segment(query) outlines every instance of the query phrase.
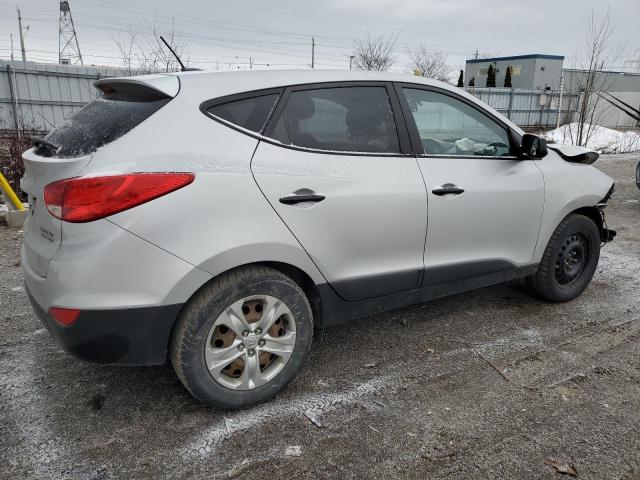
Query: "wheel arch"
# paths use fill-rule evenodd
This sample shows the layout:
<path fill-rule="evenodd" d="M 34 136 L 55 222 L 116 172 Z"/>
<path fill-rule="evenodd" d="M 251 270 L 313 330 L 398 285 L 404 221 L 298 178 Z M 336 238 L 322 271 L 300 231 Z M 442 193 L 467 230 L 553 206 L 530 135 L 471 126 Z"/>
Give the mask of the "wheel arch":
<path fill-rule="evenodd" d="M 582 215 L 590 219 L 595 223 L 599 230 L 601 234 L 601 236 L 604 235 L 604 224 L 603 217 L 601 211 L 597 207 L 593 206 L 584 207 L 578 208 L 568 214 L 575 214 Z"/>
<path fill-rule="evenodd" d="M 315 326 L 322 324 L 322 302 L 320 293 L 317 285 L 307 273 L 298 267 L 291 264 L 277 261 L 265 261 L 263 262 L 257 262 L 257 264 L 266 266 L 277 270 L 286 275 L 299 285 L 307 297 L 311 306 Z"/>
<path fill-rule="evenodd" d="M 541 227 L 541 231 L 536 248 L 534 256 L 534 262 L 537 263 L 541 260 L 545 249 L 552 236 L 553 233 L 566 217 L 572 214 L 577 214 L 587 217 L 595 223 L 604 242 L 608 239 L 608 231 L 605 224 L 602 211 L 597 208 L 596 204 L 599 199 L 595 201 L 593 196 L 574 201 L 572 205 L 567 205 L 567 207 L 553 216 L 553 219 L 548 219 L 544 215 Z"/>
<path fill-rule="evenodd" d="M 285 274 L 300 286 L 308 299 L 312 310 L 314 321 L 314 325 L 322 325 L 322 304 L 320 292 L 316 283 L 312 278 L 311 275 L 298 266 L 291 263 L 280 261 L 266 261 L 252 261 L 232 266 L 225 269 L 212 276 L 189 295 L 173 320 L 168 338 L 167 347 L 167 355 L 179 316 L 190 301 L 212 282 L 221 276 L 226 274 L 236 269 L 253 265 L 259 265 L 271 268 Z"/>

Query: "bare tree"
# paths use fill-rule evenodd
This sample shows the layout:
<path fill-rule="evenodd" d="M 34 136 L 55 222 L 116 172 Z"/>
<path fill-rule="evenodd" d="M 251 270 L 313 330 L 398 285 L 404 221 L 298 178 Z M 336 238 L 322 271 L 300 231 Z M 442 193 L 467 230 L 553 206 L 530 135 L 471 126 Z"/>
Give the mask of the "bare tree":
<path fill-rule="evenodd" d="M 582 64 L 576 63 L 577 67 L 571 70 L 569 89 L 580 94 L 578 100 L 575 127 L 570 124 L 569 129 L 571 140 L 576 145 L 585 146 L 594 133 L 599 120 L 606 113 L 608 106 L 604 105 L 599 94 L 606 90 L 610 78 L 606 71 L 610 70 L 616 56 L 610 50 L 609 42 L 611 35 L 610 14 L 608 10 L 606 14 L 599 22 L 593 14 L 587 29 L 584 48 L 585 60 Z"/>
<path fill-rule="evenodd" d="M 409 68 L 417 75 L 442 81 L 448 82 L 451 69 L 447 64 L 447 57 L 444 53 L 437 51 L 433 51 L 429 49 L 421 43 L 417 49 L 407 51 L 410 58 Z"/>
<path fill-rule="evenodd" d="M 121 59 L 123 69 L 127 70 L 127 75 L 131 76 L 139 73 L 139 66 L 137 66 L 135 55 L 136 42 L 137 32 L 131 32 L 127 38 L 119 38 L 115 40 Z"/>
<path fill-rule="evenodd" d="M 368 32 L 365 39 L 356 41 L 353 61 L 356 69 L 364 70 L 385 71 L 390 69 L 395 62 L 394 50 L 397 37 L 392 35 L 387 38 L 383 35 L 372 38 Z"/>
<path fill-rule="evenodd" d="M 160 38 L 161 30 L 154 17 L 154 23 L 149 26 L 152 32 L 152 36 L 148 38 L 147 47 L 148 55 L 151 63 L 150 68 L 154 71 L 162 71 L 167 72 L 179 70 L 181 68 L 174 56 L 166 47 Z M 189 57 L 189 50 L 181 35 L 176 33 L 174 21 L 172 18 L 171 30 L 167 35 L 163 35 L 176 54 L 180 57 L 185 66 L 188 65 Z"/>
<path fill-rule="evenodd" d="M 150 33 L 142 35 L 139 31 L 131 32 L 125 39 L 115 39 L 121 58 L 123 67 L 131 75 L 142 73 L 180 71 L 180 65 L 172 54 L 161 41 L 160 35 L 163 35 L 171 47 L 187 66 L 189 61 L 189 50 L 181 35 L 176 33 L 173 19 L 170 31 L 163 34 L 163 29 L 158 23 L 155 16 L 152 23 L 146 23 Z"/>

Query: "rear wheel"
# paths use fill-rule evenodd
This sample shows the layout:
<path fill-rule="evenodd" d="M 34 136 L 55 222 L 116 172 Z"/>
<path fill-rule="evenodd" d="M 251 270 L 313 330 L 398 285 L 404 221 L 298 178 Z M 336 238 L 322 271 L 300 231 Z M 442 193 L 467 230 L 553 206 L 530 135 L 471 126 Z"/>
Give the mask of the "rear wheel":
<path fill-rule="evenodd" d="M 236 269 L 216 279 L 193 298 L 180 315 L 171 343 L 171 360 L 178 376 L 186 388 L 198 399 L 211 405 L 223 408 L 242 408 L 271 398 L 286 386 L 302 365 L 310 349 L 313 331 L 312 311 L 305 294 L 297 284 L 280 272 L 263 266 L 250 266 Z"/>
<path fill-rule="evenodd" d="M 540 297 L 553 302 L 563 302 L 571 300 L 577 297 L 586 289 L 594 274 L 599 260 L 600 248 L 600 233 L 596 224 L 588 217 L 576 214 L 569 214 L 558 226 L 554 232 L 545 250 L 543 257 L 536 273 L 527 279 L 528 284 Z"/>

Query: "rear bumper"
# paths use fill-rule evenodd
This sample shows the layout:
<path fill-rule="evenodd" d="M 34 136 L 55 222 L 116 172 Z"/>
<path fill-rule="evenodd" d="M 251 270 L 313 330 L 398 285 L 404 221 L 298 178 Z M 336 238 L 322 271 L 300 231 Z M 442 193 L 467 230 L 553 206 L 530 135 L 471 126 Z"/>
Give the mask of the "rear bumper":
<path fill-rule="evenodd" d="M 57 343 L 70 353 L 84 360 L 101 363 L 127 365 L 162 365 L 166 360 L 168 345 L 172 327 L 182 305 L 174 305 L 114 310 L 83 310 L 74 324 L 70 326 L 63 326 L 56 322 L 35 300 L 27 285 L 27 292 L 35 313 Z"/>

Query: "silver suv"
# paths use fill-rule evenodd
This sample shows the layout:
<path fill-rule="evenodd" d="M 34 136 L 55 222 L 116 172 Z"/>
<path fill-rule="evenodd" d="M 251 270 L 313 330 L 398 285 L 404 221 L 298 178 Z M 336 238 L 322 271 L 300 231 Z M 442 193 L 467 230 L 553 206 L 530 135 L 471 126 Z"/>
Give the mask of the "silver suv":
<path fill-rule="evenodd" d="M 244 407 L 272 397 L 289 383 L 307 356 L 315 328 L 522 277 L 542 299 L 555 302 L 573 300 L 587 287 L 598 264 L 600 245 L 616 234 L 605 226 L 602 212 L 613 189 L 613 181 L 590 165 L 598 154 L 574 147 L 547 146 L 541 138 L 523 133 L 516 125 L 459 88 L 422 78 L 381 73 L 312 70 L 229 73 L 186 73 L 97 80 L 101 96 L 23 154 L 26 170 L 22 185 L 31 206 L 22 255 L 25 280 L 33 306 L 53 337 L 68 351 L 86 360 L 131 365 L 154 365 L 170 359 L 181 382 L 199 400 L 224 408 Z"/>

